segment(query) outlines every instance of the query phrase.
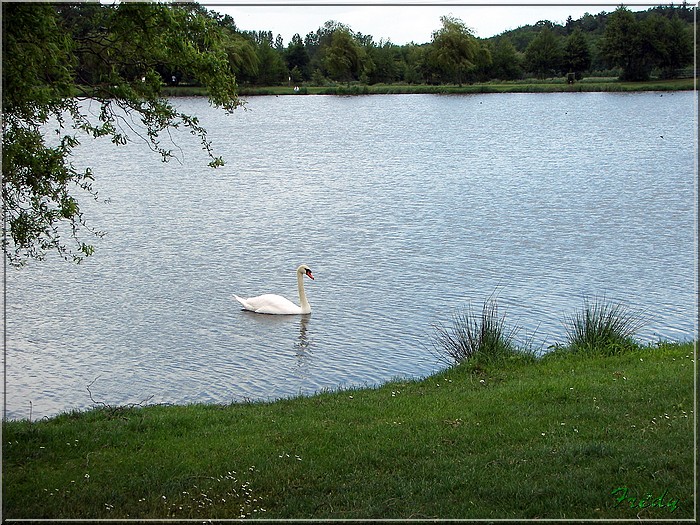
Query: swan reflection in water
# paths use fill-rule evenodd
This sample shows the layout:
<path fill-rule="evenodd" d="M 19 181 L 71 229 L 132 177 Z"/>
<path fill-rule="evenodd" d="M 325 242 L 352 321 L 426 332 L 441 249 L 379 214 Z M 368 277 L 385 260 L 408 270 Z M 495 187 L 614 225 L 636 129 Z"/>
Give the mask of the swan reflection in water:
<path fill-rule="evenodd" d="M 281 315 L 258 315 L 250 311 L 243 311 L 244 315 L 249 316 L 258 324 L 266 325 L 266 329 L 276 330 L 282 326 L 288 327 L 290 335 L 291 336 L 292 327 L 298 323 L 298 335 L 294 337 L 293 346 L 294 352 L 299 362 L 307 360 L 312 354 L 313 340 L 308 332 L 311 315 L 307 314 L 297 316 Z"/>
<path fill-rule="evenodd" d="M 294 345 L 296 352 L 296 356 L 301 359 L 305 358 L 310 350 L 311 341 L 308 335 L 307 336 L 308 325 L 311 315 L 303 315 L 300 316 L 299 333 L 298 341 Z"/>

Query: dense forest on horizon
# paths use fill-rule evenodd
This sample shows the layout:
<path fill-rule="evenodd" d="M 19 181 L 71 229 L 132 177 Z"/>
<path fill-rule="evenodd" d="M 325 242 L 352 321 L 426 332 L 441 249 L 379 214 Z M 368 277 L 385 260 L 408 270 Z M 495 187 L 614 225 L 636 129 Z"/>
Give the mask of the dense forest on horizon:
<path fill-rule="evenodd" d="M 397 45 L 388 40 L 375 41 L 373 36 L 354 32 L 351 27 L 332 20 L 302 38 L 298 33 L 287 43 L 269 31 L 239 31 L 232 16 L 209 12 L 219 25 L 229 28 L 238 42 L 237 77 L 241 85 L 267 85 L 305 84 L 321 86 L 337 82 L 358 82 L 364 84 L 457 84 L 498 80 L 515 80 L 532 77 L 547 78 L 571 75 L 578 79 L 588 76 L 618 77 L 622 80 L 647 80 L 651 77 L 664 78 L 692 76 L 693 46 L 694 9 L 685 2 L 678 5 L 658 6 L 635 13 L 622 6 L 610 13 L 586 14 L 576 20 L 569 17 L 563 25 L 545 20 L 483 39 L 475 37 L 465 21 L 449 16 L 441 16 L 442 27 L 436 28 L 429 43 Z"/>
<path fill-rule="evenodd" d="M 296 33 L 288 43 L 270 31 L 240 31 L 233 17 L 209 10 L 194 1 L 172 5 L 211 20 L 223 34 L 229 64 L 239 86 L 327 86 L 339 83 L 384 84 L 462 85 L 466 83 L 566 77 L 571 81 L 589 77 L 615 77 L 628 81 L 643 81 L 652 78 L 666 79 L 692 76 L 694 8 L 684 2 L 678 5 L 657 6 L 644 11 L 633 12 L 623 6 L 610 13 L 587 14 L 576 20 L 569 17 L 563 25 L 545 20 L 483 39 L 476 37 L 466 22 L 452 16 L 440 17 L 441 27 L 434 29 L 430 43 L 399 45 L 356 32 L 343 23 L 331 20 L 303 37 Z M 113 9 L 108 5 L 89 2 L 78 4 L 56 4 L 56 9 L 65 29 L 76 38 L 83 34 L 100 19 L 99 11 Z M 164 83 L 171 85 L 198 86 L 190 71 L 163 63 L 158 69 Z M 80 58 L 80 70 L 87 78 L 97 66 L 89 53 Z"/>

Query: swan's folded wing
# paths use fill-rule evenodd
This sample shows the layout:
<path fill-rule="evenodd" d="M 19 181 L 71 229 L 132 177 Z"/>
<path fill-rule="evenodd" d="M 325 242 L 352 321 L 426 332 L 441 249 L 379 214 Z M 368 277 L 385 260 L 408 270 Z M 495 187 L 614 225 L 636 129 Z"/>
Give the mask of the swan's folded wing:
<path fill-rule="evenodd" d="M 264 314 L 297 314 L 301 312 L 301 308 L 282 296 L 274 294 L 266 294 L 260 296 L 244 299 L 235 296 L 238 301 L 243 305 L 245 309 Z"/>

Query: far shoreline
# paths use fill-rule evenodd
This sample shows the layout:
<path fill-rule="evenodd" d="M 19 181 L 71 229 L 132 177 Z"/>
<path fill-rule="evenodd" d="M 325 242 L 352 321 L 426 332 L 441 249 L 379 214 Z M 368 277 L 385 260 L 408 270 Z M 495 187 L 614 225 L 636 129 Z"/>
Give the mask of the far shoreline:
<path fill-rule="evenodd" d="M 459 85 L 443 85 L 381 84 L 369 85 L 356 83 L 321 86 L 308 86 L 303 84 L 296 86 L 239 86 L 238 95 L 245 97 L 252 96 L 291 95 L 359 95 L 398 94 L 467 94 L 490 93 L 552 93 L 575 92 L 646 92 L 669 91 L 695 91 L 696 83 L 694 78 L 663 80 L 652 80 L 640 82 L 626 82 L 611 78 L 594 77 L 569 84 L 563 79 L 550 79 L 542 80 L 530 79 L 518 81 L 476 83 Z M 166 96 L 178 97 L 195 96 L 206 96 L 206 89 L 200 86 L 164 86 L 162 94 Z"/>

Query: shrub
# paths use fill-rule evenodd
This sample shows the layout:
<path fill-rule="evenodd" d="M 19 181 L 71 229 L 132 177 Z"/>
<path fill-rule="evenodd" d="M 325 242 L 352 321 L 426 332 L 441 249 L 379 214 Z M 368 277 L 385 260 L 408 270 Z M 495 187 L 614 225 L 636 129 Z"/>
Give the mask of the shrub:
<path fill-rule="evenodd" d="M 629 349 L 633 349 L 639 346 L 633 338 L 634 334 L 646 324 L 644 318 L 638 313 L 630 311 L 620 303 L 609 303 L 603 298 L 596 297 L 591 301 L 585 297 L 583 308 L 572 315 L 565 317 L 565 326 L 568 350 L 575 352 L 587 352 L 609 354 L 617 354 Z"/>
<path fill-rule="evenodd" d="M 461 362 L 470 359 L 476 359 L 491 362 L 517 354 L 514 340 L 517 333 L 517 328 L 507 329 L 505 323 L 505 314 L 499 315 L 497 304 L 493 296 L 486 300 L 480 312 L 474 310 L 470 304 L 466 309 L 461 309 L 452 316 L 452 322 L 447 325 L 440 323 L 435 326 L 437 334 L 433 346 L 436 354 L 442 359 L 452 364 Z"/>

